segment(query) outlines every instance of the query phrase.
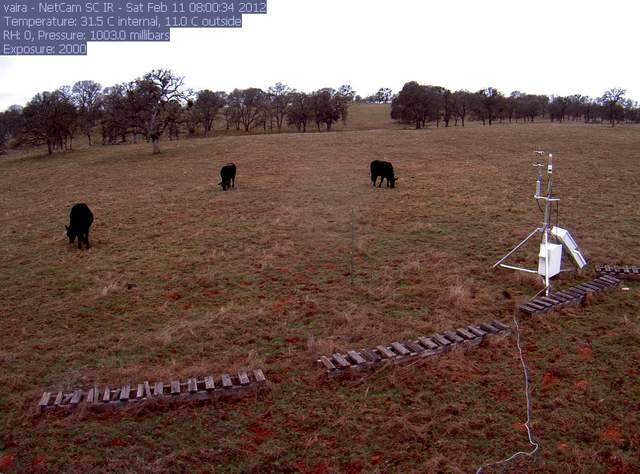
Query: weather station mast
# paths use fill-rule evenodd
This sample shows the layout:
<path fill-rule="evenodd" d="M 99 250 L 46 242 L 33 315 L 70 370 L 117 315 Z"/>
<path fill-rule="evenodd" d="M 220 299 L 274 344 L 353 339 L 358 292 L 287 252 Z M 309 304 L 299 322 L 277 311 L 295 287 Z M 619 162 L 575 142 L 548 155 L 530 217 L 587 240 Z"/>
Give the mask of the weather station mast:
<path fill-rule="evenodd" d="M 551 279 L 563 271 L 569 271 L 561 268 L 563 253 L 563 249 L 568 252 L 574 264 L 578 270 L 586 266 L 587 262 L 575 241 L 567 230 L 552 224 L 553 203 L 556 203 L 556 219 L 557 221 L 560 198 L 553 195 L 553 153 L 548 153 L 545 166 L 544 159 L 546 152 L 537 149 L 534 153 L 537 159 L 533 166 L 537 169 L 537 174 L 534 199 L 544 216 L 542 226 L 535 229 L 521 242 L 493 265 L 494 269 L 498 267 L 540 275 L 543 281 L 545 295 L 549 296 L 551 292 Z M 528 242 L 538 234 L 541 234 L 541 240 L 538 256 L 538 269 L 532 269 L 506 264 L 507 260 Z M 542 193 L 546 183 L 546 195 Z"/>

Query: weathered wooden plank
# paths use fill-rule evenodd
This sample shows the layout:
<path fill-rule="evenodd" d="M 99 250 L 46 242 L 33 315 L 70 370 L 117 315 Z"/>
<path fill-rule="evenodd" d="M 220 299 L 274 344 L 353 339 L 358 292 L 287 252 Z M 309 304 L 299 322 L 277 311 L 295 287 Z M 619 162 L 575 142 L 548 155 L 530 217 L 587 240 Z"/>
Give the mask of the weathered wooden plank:
<path fill-rule="evenodd" d="M 563 303 L 558 299 L 554 298 L 554 296 L 552 295 L 548 296 L 550 297 L 544 296 L 538 298 L 548 303 L 552 306 L 557 306 Z"/>
<path fill-rule="evenodd" d="M 229 374 L 222 374 L 221 378 L 222 380 L 222 385 L 224 389 L 228 389 L 232 388 L 233 385 L 232 380 Z"/>
<path fill-rule="evenodd" d="M 51 393 L 49 392 L 44 392 L 38 404 L 41 410 L 47 407 L 51 398 Z"/>
<path fill-rule="evenodd" d="M 547 309 L 554 306 L 554 304 L 543 300 L 542 298 L 538 297 L 528 302 L 529 305 L 538 305 L 543 307 L 543 309 Z"/>
<path fill-rule="evenodd" d="M 436 349 L 440 346 L 437 344 L 430 338 L 422 336 L 418 338 L 418 341 L 425 347 L 430 350 L 432 350 Z"/>
<path fill-rule="evenodd" d="M 351 366 L 350 362 L 341 354 L 339 353 L 334 353 L 332 357 L 333 357 L 333 361 L 342 369 L 343 368 L 347 368 Z"/>
<path fill-rule="evenodd" d="M 121 390 L 121 388 L 117 388 L 119 389 L 115 389 L 111 394 L 111 398 L 110 401 L 118 401 L 120 396 Z"/>
<path fill-rule="evenodd" d="M 264 383 L 266 380 L 266 378 L 262 370 L 260 369 L 256 369 L 252 371 L 254 372 L 253 373 L 257 383 Z"/>
<path fill-rule="evenodd" d="M 383 358 L 388 359 L 396 357 L 396 354 L 394 353 L 384 346 L 378 345 L 380 346 L 376 346 L 376 348 Z"/>
<path fill-rule="evenodd" d="M 497 328 L 488 323 L 481 323 L 480 322 L 479 327 L 484 330 L 488 333 L 493 334 L 500 332 L 501 331 Z"/>
<path fill-rule="evenodd" d="M 87 404 L 91 404 L 94 403 L 95 395 L 94 388 L 91 388 L 87 393 L 86 400 L 85 400 Z"/>
<path fill-rule="evenodd" d="M 348 357 L 356 364 L 358 365 L 366 363 L 365 359 L 357 352 L 352 350 L 347 352 Z"/>
<path fill-rule="evenodd" d="M 176 396 L 180 394 L 180 382 L 175 380 L 174 380 L 170 382 L 171 386 L 171 394 L 172 396 Z"/>
<path fill-rule="evenodd" d="M 393 342 L 392 341 L 391 346 L 399 355 L 404 356 L 410 354 L 410 352 L 408 349 L 398 342 Z"/>
<path fill-rule="evenodd" d="M 518 307 L 519 311 L 520 311 L 531 316 L 540 313 L 542 310 L 529 305 L 530 304 L 523 304 Z"/>
<path fill-rule="evenodd" d="M 164 383 L 162 382 L 156 382 L 155 385 L 154 392 L 154 396 L 156 397 L 160 397 L 164 395 Z"/>
<path fill-rule="evenodd" d="M 476 335 L 465 328 L 459 328 L 455 330 L 457 334 L 462 337 L 466 340 L 470 340 L 475 339 L 478 337 Z"/>
<path fill-rule="evenodd" d="M 606 276 L 601 276 L 599 279 L 603 281 L 609 282 L 612 286 L 617 286 L 620 282 L 620 280 L 616 278 L 611 276 L 605 275 Z"/>
<path fill-rule="evenodd" d="M 610 289 L 616 287 L 619 283 L 621 281 L 615 278 L 611 278 L 604 276 L 602 276 L 598 278 L 593 281 L 596 282 L 601 285 L 607 289 Z"/>
<path fill-rule="evenodd" d="M 600 279 L 597 279 L 587 282 L 587 284 L 596 288 L 601 291 L 605 290 L 610 288 L 610 285 L 599 280 Z"/>
<path fill-rule="evenodd" d="M 581 301 L 584 297 L 585 296 L 585 292 L 583 291 L 579 291 L 573 288 L 568 288 L 564 290 L 562 292 L 572 295 L 577 299 Z"/>
<path fill-rule="evenodd" d="M 143 385 L 144 385 L 144 397 L 148 399 L 150 399 L 152 395 L 151 390 L 150 383 L 147 381 L 145 381 Z"/>
<path fill-rule="evenodd" d="M 82 397 L 83 391 L 81 390 L 75 390 L 71 399 L 70 402 L 72 405 L 76 405 L 80 403 Z"/>
<path fill-rule="evenodd" d="M 128 402 L 130 398 L 131 391 L 131 387 L 130 385 L 126 385 L 122 387 L 119 399 L 123 402 Z"/>
<path fill-rule="evenodd" d="M 452 331 L 446 331 L 445 330 L 444 335 L 454 343 L 460 343 L 464 342 L 464 339 L 457 334 L 456 332 Z"/>
<path fill-rule="evenodd" d="M 238 374 L 238 378 L 241 386 L 244 386 L 249 385 L 250 381 L 248 376 L 246 372 L 239 372 Z"/>
<path fill-rule="evenodd" d="M 138 400 L 141 400 L 144 396 L 144 384 L 140 383 L 142 384 L 138 384 L 135 398 Z"/>
<path fill-rule="evenodd" d="M 415 354 L 419 354 L 425 351 L 425 348 L 423 347 L 419 344 L 415 342 L 411 341 L 403 341 L 403 345 L 408 348 L 411 352 Z"/>
<path fill-rule="evenodd" d="M 196 378 L 189 378 L 188 381 L 188 390 L 190 393 L 194 393 L 197 392 L 197 385 Z"/>
<path fill-rule="evenodd" d="M 566 298 L 566 302 L 568 302 L 575 303 L 578 298 L 579 297 L 575 294 L 564 291 L 566 290 L 562 290 L 555 293 L 556 296 L 560 296 L 564 298 Z"/>
<path fill-rule="evenodd" d="M 493 326 L 503 331 L 511 330 L 509 329 L 511 328 L 507 325 L 497 320 L 492 320 L 491 322 L 492 326 Z"/>
<path fill-rule="evenodd" d="M 478 327 L 470 325 L 467 328 L 469 331 L 479 337 L 483 337 L 487 334 L 486 331 L 483 330 Z"/>
<path fill-rule="evenodd" d="M 451 341 L 442 335 L 437 333 L 433 335 L 430 338 L 442 346 L 447 346 L 451 344 Z"/>
<path fill-rule="evenodd" d="M 375 363 L 379 362 L 381 360 L 381 356 L 380 356 L 375 352 L 371 349 L 366 348 L 361 350 L 361 353 L 364 358 L 370 362 Z"/>
<path fill-rule="evenodd" d="M 103 393 L 102 400 L 103 403 L 107 403 L 110 401 L 111 391 L 109 387 L 105 387 L 105 389 Z"/>
<path fill-rule="evenodd" d="M 54 401 L 54 405 L 57 406 L 58 406 L 62 403 L 63 397 L 63 392 L 61 391 L 59 391 Z"/>
<path fill-rule="evenodd" d="M 570 297 L 559 292 L 556 292 L 551 295 L 551 297 L 556 300 L 561 304 L 564 304 L 573 300 L 573 297 Z"/>
<path fill-rule="evenodd" d="M 526 303 L 526 305 L 535 309 L 538 311 L 542 311 L 546 309 L 546 306 L 539 303 L 535 301 L 531 300 Z"/>
<path fill-rule="evenodd" d="M 325 356 L 321 356 L 320 359 L 320 361 L 324 367 L 328 370 L 335 370 L 336 368 L 332 361 L 331 360 Z"/>
<path fill-rule="evenodd" d="M 587 294 L 592 294 L 597 292 L 598 290 L 595 289 L 588 286 L 584 284 L 581 284 L 574 287 L 576 290 L 580 290 L 585 292 Z"/>

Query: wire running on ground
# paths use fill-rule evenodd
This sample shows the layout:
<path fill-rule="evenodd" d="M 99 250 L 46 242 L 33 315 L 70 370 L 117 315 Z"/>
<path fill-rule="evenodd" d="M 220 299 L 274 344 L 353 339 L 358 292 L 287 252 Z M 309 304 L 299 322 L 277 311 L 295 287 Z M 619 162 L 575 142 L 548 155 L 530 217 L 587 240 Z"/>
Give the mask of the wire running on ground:
<path fill-rule="evenodd" d="M 491 466 L 505 464 L 511 461 L 521 455 L 532 456 L 539 450 L 539 445 L 533 436 L 532 427 L 532 416 L 531 401 L 529 389 L 529 380 L 528 367 L 524 358 L 520 342 L 520 332 L 517 317 L 517 313 L 514 313 L 514 320 L 517 336 L 516 340 L 520 359 L 523 369 L 525 384 L 525 393 L 527 404 L 527 420 L 525 424 L 527 431 L 529 443 L 534 447 L 531 451 L 520 451 L 516 452 L 509 457 L 499 461 L 491 462 L 485 464 L 477 469 L 476 474 L 480 474 L 483 469 Z"/>

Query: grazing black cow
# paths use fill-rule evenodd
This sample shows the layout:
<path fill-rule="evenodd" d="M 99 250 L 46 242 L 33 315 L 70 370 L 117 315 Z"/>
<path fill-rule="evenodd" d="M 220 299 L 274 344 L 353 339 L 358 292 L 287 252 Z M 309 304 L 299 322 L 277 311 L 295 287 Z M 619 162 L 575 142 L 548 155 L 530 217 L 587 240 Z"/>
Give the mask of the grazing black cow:
<path fill-rule="evenodd" d="M 86 249 L 90 248 L 89 239 L 89 229 L 93 222 L 93 214 L 87 205 L 83 203 L 78 203 L 73 206 L 70 213 L 70 224 L 65 226 L 70 244 L 74 243 L 77 236 L 78 242 L 78 249 L 81 249 L 81 244 L 83 240 L 86 244 Z"/>
<path fill-rule="evenodd" d="M 221 185 L 224 191 L 231 187 L 235 187 L 236 165 L 233 163 L 229 163 L 221 168 L 220 174 L 221 178 L 221 182 L 217 184 Z"/>
<path fill-rule="evenodd" d="M 374 187 L 376 186 L 376 182 L 378 177 L 380 177 L 380 182 L 379 187 L 382 187 L 383 180 L 386 179 L 387 181 L 387 187 L 395 188 L 395 183 L 398 178 L 394 177 L 394 172 L 392 164 L 390 162 L 375 160 L 370 163 L 371 179 Z"/>

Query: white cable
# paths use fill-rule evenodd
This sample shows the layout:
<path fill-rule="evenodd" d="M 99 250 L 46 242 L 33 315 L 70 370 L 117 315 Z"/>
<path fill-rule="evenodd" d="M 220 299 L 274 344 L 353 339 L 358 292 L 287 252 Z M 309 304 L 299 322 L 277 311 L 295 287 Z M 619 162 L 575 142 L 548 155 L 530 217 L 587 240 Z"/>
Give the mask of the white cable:
<path fill-rule="evenodd" d="M 531 401 L 529 391 L 529 381 L 528 368 L 523 355 L 520 343 L 520 333 L 517 319 L 517 315 L 514 314 L 514 322 L 516 327 L 517 339 L 516 339 L 521 363 L 523 368 L 525 383 L 525 394 L 527 402 L 527 422 L 524 424 L 527 430 L 529 443 L 535 448 L 529 452 L 519 451 L 507 458 L 502 460 L 485 464 L 477 469 L 476 474 L 480 474 L 483 469 L 490 466 L 504 464 L 509 462 L 520 455 L 532 456 L 539 450 L 539 444 L 534 441 L 531 424 Z"/>

